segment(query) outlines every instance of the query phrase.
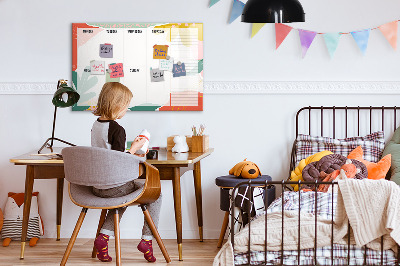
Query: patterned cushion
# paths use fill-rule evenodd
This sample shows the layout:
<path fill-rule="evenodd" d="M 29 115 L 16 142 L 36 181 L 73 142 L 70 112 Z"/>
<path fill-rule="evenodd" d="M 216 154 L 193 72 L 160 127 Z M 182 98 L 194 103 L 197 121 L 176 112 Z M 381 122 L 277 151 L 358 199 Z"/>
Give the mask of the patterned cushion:
<path fill-rule="evenodd" d="M 376 162 L 380 160 L 384 147 L 384 135 L 383 131 L 379 131 L 370 134 L 363 137 L 354 137 L 342 139 L 335 139 L 327 137 L 312 136 L 308 135 L 299 134 L 296 140 L 295 155 L 295 160 L 296 166 L 303 159 L 316 153 L 324 150 L 328 150 L 334 153 L 339 154 L 346 156 L 354 149 L 358 146 L 362 146 L 364 153 L 364 159 L 372 162 Z"/>

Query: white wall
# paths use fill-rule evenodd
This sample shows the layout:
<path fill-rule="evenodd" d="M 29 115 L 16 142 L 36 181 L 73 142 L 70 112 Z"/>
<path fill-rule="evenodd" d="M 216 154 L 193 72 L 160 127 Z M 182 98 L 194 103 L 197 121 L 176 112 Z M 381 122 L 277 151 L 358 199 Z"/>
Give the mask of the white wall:
<path fill-rule="evenodd" d="M 317 37 L 305 59 L 301 59 L 298 32 L 292 32 L 278 51 L 274 50 L 275 43 L 273 25 L 267 25 L 250 41 L 251 26 L 237 21 L 231 25 L 227 24 L 231 0 L 222 0 L 209 10 L 207 0 L 174 0 L 120 1 L 113 3 L 104 0 L 68 1 L 58 1 L 0 0 L 0 82 L 55 82 L 60 78 L 71 78 L 71 23 L 107 21 L 124 22 L 155 22 L 204 22 L 204 33 L 205 81 L 344 81 L 399 81 L 399 53 L 392 50 L 379 31 L 372 31 L 367 55 L 362 57 L 350 35 L 343 36 L 334 60 L 330 60 L 321 36 Z M 294 114 L 300 107 L 311 105 L 398 105 L 399 95 L 301 95 L 262 94 L 258 95 L 215 95 L 205 94 L 204 112 L 167 112 L 163 113 L 137 112 L 128 113 L 120 122 L 127 130 L 128 139 L 133 138 L 143 127 L 152 132 L 153 145 L 165 146 L 167 136 L 178 133 L 189 134 L 192 124 L 205 123 L 215 152 L 202 162 L 203 204 L 205 238 L 218 238 L 223 215 L 219 208 L 219 192 L 214 182 L 215 177 L 226 174 L 235 163 L 247 157 L 259 165 L 263 174 L 270 174 L 276 181 L 284 178 L 288 170 L 290 147 L 294 137 Z M 12 165 L 8 162 L 9 158 L 37 149 L 51 133 L 52 114 L 51 95 L 0 95 L 0 207 L 4 207 L 8 191 L 20 192 L 24 190 L 25 167 Z M 330 1 L 302 0 L 308 22 L 292 26 L 316 31 L 347 31 L 373 27 L 397 19 L 400 2 L 385 0 L 378 3 L 372 0 Z M 88 112 L 73 112 L 68 109 L 59 109 L 56 136 L 79 145 L 89 145 L 91 124 L 95 118 Z M 46 237 L 55 237 L 56 180 L 40 180 L 35 182 L 34 190 L 40 192 L 40 209 L 46 228 Z M 188 238 L 197 238 L 197 221 L 192 176 L 187 172 L 182 178 L 183 237 Z M 162 187 L 164 198 L 159 229 L 163 238 L 175 238 L 175 226 L 171 182 L 163 180 Z M 139 238 L 142 220 L 139 208 L 130 208 L 121 223 L 123 238 Z M 69 237 L 80 210 L 71 203 L 65 189 L 64 198 L 64 213 L 62 223 L 62 237 Z M 90 210 L 79 237 L 92 237 L 96 228 L 99 212 Z"/>

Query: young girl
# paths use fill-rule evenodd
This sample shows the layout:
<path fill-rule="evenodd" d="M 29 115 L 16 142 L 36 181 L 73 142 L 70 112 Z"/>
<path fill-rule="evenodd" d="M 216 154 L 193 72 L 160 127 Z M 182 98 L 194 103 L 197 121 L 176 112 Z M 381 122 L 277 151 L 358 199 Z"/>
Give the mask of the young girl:
<path fill-rule="evenodd" d="M 91 134 L 91 146 L 98 147 L 125 152 L 125 148 L 126 136 L 124 128 L 118 124 L 115 120 L 120 119 L 124 116 L 127 110 L 133 96 L 131 91 L 125 86 L 118 82 L 108 82 L 104 84 L 99 96 L 97 107 L 93 114 L 100 117 L 93 123 Z M 108 241 L 110 236 L 114 236 L 114 225 L 113 216 L 116 210 L 109 210 L 99 235 L 94 242 L 97 252 L 97 256 L 99 260 L 108 262 L 113 260 L 108 254 Z M 93 193 L 97 196 L 105 198 L 120 197 L 131 193 L 136 190 L 140 189 L 145 184 L 135 181 L 136 176 L 132 176 L 132 181 L 116 187 L 93 187 Z M 144 252 L 144 258 L 150 262 L 155 262 L 156 258 L 153 255 L 152 242 L 152 234 L 149 226 L 145 220 L 142 232 L 142 239 L 137 247 L 139 251 Z M 147 205 L 147 207 L 156 226 L 158 226 L 159 216 L 162 198 L 161 194 L 157 201 Z M 136 152 L 143 146 L 146 141 L 144 138 L 136 138 L 132 144 L 129 152 L 134 156 L 144 157 L 146 155 L 137 155 Z M 119 210 L 120 220 L 127 207 L 117 209 Z"/>

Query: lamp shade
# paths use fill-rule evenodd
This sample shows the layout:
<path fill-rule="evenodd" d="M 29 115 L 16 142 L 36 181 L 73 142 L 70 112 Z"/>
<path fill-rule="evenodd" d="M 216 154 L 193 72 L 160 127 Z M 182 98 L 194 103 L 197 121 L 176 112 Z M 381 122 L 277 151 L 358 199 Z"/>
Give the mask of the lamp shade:
<path fill-rule="evenodd" d="M 75 104 L 79 101 L 80 96 L 77 91 L 72 88 L 67 86 L 65 83 L 61 83 L 58 87 L 57 91 L 54 93 L 53 97 L 52 102 L 54 106 L 63 108 L 64 107 L 69 107 Z"/>
<path fill-rule="evenodd" d="M 305 14 L 303 8 L 301 4 L 298 0 L 249 0 L 245 5 L 242 13 L 242 17 L 241 21 L 249 23 L 280 23 L 301 22 L 305 22 Z"/>

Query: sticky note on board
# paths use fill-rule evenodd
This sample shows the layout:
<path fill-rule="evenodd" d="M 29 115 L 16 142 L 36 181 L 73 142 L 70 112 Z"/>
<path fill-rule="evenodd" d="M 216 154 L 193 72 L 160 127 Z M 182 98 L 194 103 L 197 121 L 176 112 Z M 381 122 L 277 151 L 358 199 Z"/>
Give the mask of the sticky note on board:
<path fill-rule="evenodd" d="M 104 75 L 105 73 L 105 63 L 104 61 L 92 60 L 91 62 L 90 60 L 91 75 Z"/>
<path fill-rule="evenodd" d="M 106 44 L 100 44 L 99 55 L 102 58 L 113 58 L 113 45 L 108 43 L 104 43 Z"/>
<path fill-rule="evenodd" d="M 124 77 L 123 67 L 123 63 L 112 63 L 114 64 L 109 64 L 109 69 L 111 70 L 110 77 L 111 78 L 112 78 Z"/>
<path fill-rule="evenodd" d="M 150 70 L 151 82 L 159 82 L 164 81 L 164 70 L 157 69 L 153 69 L 151 68 Z"/>
<path fill-rule="evenodd" d="M 153 48 L 153 59 L 165 59 L 168 54 L 168 45 L 154 45 Z"/>
<path fill-rule="evenodd" d="M 185 63 L 180 64 L 182 65 L 174 64 L 173 65 L 173 77 L 177 77 L 186 76 L 186 74 Z"/>
<path fill-rule="evenodd" d="M 169 58 L 171 59 L 161 59 L 159 62 L 159 68 L 160 70 L 171 71 L 173 70 L 173 62 L 174 64 L 173 58 Z"/>

